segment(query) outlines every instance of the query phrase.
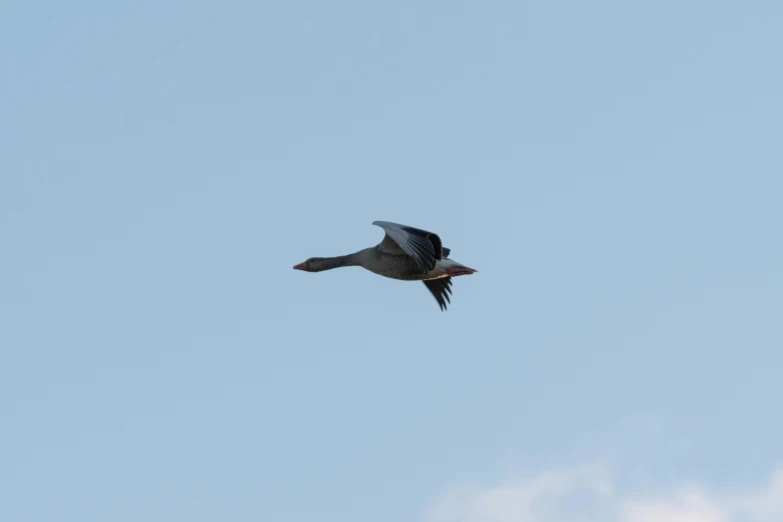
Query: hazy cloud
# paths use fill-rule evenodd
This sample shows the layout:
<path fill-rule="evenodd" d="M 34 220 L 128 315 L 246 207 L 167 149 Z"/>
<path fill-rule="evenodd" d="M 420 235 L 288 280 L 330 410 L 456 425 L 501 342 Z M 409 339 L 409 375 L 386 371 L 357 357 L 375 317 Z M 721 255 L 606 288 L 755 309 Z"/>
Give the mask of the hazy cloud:
<path fill-rule="evenodd" d="M 584 467 L 544 471 L 539 473 L 504 477 L 489 483 L 462 481 L 448 486 L 424 511 L 423 522 L 770 522 L 783 520 L 783 468 L 777 470 L 763 483 L 738 491 L 711 492 L 704 484 L 679 484 L 661 488 L 654 492 L 643 491 L 635 492 L 620 491 L 618 480 L 607 463 Z"/>

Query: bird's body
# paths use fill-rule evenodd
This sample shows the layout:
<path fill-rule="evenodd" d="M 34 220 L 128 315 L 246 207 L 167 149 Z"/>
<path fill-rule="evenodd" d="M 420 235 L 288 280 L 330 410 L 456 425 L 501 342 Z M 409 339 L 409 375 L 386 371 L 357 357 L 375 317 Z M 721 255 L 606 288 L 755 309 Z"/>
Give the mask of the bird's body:
<path fill-rule="evenodd" d="M 422 281 L 435 297 L 442 310 L 446 310 L 446 304 L 449 300 L 451 277 L 471 274 L 477 271 L 448 258 L 451 249 L 444 248 L 439 237 L 433 233 L 399 224 L 382 221 L 377 221 L 372 224 L 382 227 L 386 233 L 382 242 L 375 246 L 348 255 L 328 258 L 311 258 L 293 268 L 313 272 L 348 266 L 359 266 L 373 273 L 393 279 L 409 281 Z"/>
<path fill-rule="evenodd" d="M 436 261 L 435 267 L 425 273 L 421 272 L 411 257 L 405 254 L 395 254 L 386 252 L 376 247 L 360 251 L 361 267 L 379 275 L 399 280 L 416 281 L 435 279 L 449 276 L 449 271 L 458 268 L 468 268 L 450 259 L 444 257 Z"/>

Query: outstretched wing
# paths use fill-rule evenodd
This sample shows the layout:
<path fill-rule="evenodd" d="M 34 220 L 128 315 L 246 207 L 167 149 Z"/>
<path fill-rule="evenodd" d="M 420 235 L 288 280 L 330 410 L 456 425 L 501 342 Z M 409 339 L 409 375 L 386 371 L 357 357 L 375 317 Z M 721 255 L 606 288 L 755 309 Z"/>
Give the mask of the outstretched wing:
<path fill-rule="evenodd" d="M 423 282 L 427 288 L 433 295 L 438 303 L 442 311 L 446 310 L 448 302 L 450 305 L 450 299 L 449 294 L 451 294 L 451 277 L 445 277 L 441 278 L 425 280 Z"/>
<path fill-rule="evenodd" d="M 420 272 L 424 274 L 435 268 L 437 260 L 442 259 L 443 253 L 442 242 L 437 234 L 412 227 L 384 221 L 376 221 L 371 224 L 382 227 L 386 234 L 379 246 L 385 252 L 396 254 L 404 253 L 413 259 Z"/>

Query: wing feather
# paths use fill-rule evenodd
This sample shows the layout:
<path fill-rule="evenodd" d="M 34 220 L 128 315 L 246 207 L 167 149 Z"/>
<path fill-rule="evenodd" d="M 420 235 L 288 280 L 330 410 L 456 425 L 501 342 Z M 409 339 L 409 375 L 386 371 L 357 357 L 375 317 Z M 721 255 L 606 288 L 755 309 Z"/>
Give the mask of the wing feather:
<path fill-rule="evenodd" d="M 451 277 L 443 277 L 443 278 L 424 280 L 423 282 L 427 288 L 435 298 L 443 312 L 447 309 L 447 303 L 450 303 L 451 285 L 452 285 Z"/>
<path fill-rule="evenodd" d="M 443 255 L 442 242 L 437 234 L 412 227 L 384 221 L 376 221 L 372 224 L 383 228 L 386 234 L 379 246 L 383 251 L 391 253 L 399 253 L 400 250 L 412 258 L 421 273 L 424 274 L 434 269 L 438 260 L 442 259 Z"/>

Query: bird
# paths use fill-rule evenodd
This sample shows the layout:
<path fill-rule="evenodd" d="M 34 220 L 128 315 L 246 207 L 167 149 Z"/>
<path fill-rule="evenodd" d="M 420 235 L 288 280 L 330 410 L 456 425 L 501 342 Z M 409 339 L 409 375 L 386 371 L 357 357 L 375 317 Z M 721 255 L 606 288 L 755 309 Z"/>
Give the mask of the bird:
<path fill-rule="evenodd" d="M 417 228 L 386 221 L 375 221 L 371 224 L 384 229 L 385 234 L 381 242 L 375 246 L 348 255 L 333 257 L 312 257 L 292 268 L 308 272 L 318 272 L 348 266 L 359 266 L 378 275 L 398 280 L 413 281 L 422 281 L 434 297 L 440 307 L 441 311 L 445 311 L 450 303 L 451 286 L 453 277 L 472 274 L 479 272 L 449 258 L 450 249 L 442 246 L 442 241 L 437 234 Z"/>

